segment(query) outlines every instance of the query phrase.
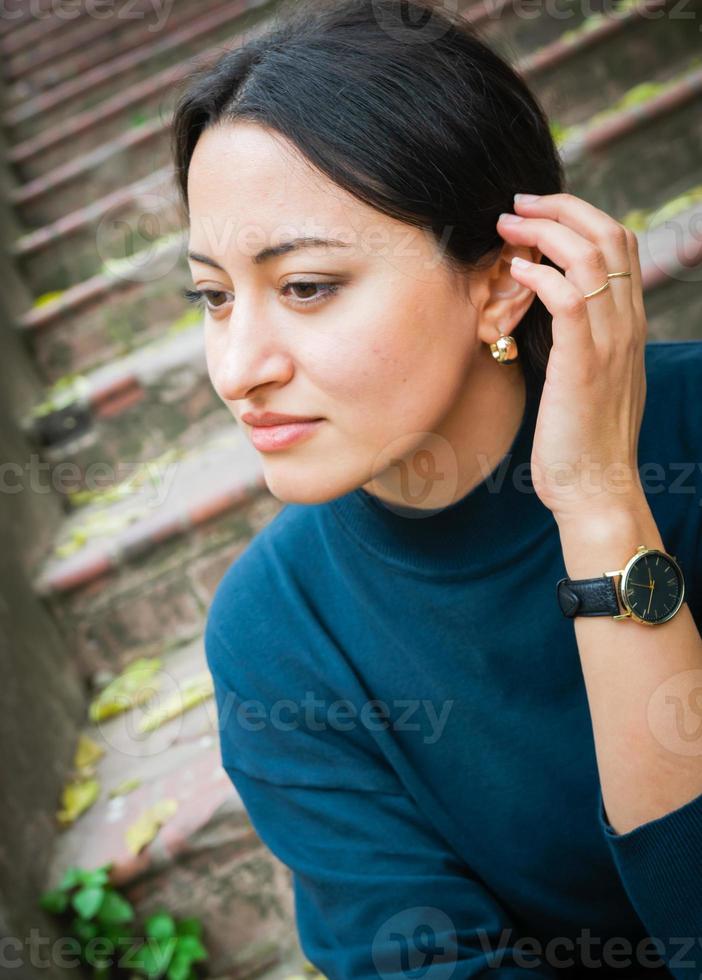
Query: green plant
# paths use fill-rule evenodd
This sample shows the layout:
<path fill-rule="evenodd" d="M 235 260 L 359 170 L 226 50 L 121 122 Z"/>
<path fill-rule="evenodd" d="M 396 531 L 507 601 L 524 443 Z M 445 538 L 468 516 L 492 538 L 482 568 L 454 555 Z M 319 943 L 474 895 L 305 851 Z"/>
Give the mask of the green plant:
<path fill-rule="evenodd" d="M 118 977 L 176 980 L 197 980 L 194 964 L 208 958 L 201 940 L 202 926 L 199 919 L 189 918 L 176 921 L 165 909 L 151 916 L 144 922 L 144 936 L 137 935 L 134 928 L 135 912 L 131 903 L 116 890 L 109 879 L 111 864 L 90 870 L 74 867 L 68 868 L 57 888 L 45 892 L 40 899 L 40 907 L 64 920 L 71 935 L 77 941 L 82 961 L 92 969 L 95 980 L 111 980 Z"/>

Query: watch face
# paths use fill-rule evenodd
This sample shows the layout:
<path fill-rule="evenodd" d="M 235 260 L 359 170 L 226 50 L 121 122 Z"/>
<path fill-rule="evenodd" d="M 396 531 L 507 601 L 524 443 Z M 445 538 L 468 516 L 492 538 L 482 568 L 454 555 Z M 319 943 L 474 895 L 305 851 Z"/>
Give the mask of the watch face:
<path fill-rule="evenodd" d="M 652 549 L 633 559 L 627 566 L 622 576 L 621 593 L 624 604 L 636 619 L 648 623 L 661 623 L 671 618 L 679 609 L 684 597 L 684 582 L 682 572 L 676 561 L 670 556 L 658 550 Z"/>

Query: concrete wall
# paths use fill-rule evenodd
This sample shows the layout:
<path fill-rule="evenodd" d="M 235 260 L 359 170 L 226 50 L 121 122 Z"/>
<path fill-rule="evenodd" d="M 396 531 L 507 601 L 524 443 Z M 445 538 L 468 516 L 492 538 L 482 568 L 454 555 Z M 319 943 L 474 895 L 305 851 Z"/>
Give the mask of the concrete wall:
<path fill-rule="evenodd" d="M 6 244 L 17 234 L 6 204 L 10 176 L 4 164 L 5 152 L 0 139 L 0 406 L 0 800 L 0 941 L 0 974 L 18 980 L 49 980 L 67 975 L 67 971 L 40 965 L 56 947 L 50 945 L 59 937 L 53 919 L 38 909 L 37 900 L 45 885 L 45 872 L 56 832 L 55 813 L 65 775 L 71 764 L 79 727 L 84 714 L 85 697 L 72 662 L 72 655 L 43 604 L 33 593 L 29 571 L 47 550 L 62 516 L 62 504 L 55 491 L 41 492 L 30 478 L 33 450 L 16 422 L 41 396 L 41 386 L 24 341 L 13 326 L 13 317 L 31 303 L 9 257 Z M 45 941 L 32 954 L 29 942 L 33 930 Z"/>

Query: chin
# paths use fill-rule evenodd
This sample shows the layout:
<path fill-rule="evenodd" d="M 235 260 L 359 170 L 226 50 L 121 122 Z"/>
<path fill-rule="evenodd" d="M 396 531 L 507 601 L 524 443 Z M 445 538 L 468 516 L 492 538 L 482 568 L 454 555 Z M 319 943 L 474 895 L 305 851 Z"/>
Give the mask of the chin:
<path fill-rule="evenodd" d="M 344 495 L 364 483 L 364 476 L 360 473 L 356 480 L 335 472 L 328 464 L 317 467 L 312 465 L 306 466 L 291 458 L 287 460 L 263 461 L 264 477 L 268 491 L 282 503 L 303 504 L 320 504 Z"/>

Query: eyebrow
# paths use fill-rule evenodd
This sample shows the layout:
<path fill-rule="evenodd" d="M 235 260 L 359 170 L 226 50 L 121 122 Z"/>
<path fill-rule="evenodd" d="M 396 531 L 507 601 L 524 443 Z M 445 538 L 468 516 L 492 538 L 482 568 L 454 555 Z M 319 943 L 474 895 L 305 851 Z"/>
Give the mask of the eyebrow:
<path fill-rule="evenodd" d="M 295 251 L 316 247 L 349 248 L 351 244 L 335 239 L 326 239 L 311 237 L 299 237 L 274 246 L 266 248 L 252 257 L 253 264 L 259 265 L 272 258 Z M 227 271 L 212 259 L 199 253 L 188 251 L 188 257 L 193 260 L 220 270 Z"/>

